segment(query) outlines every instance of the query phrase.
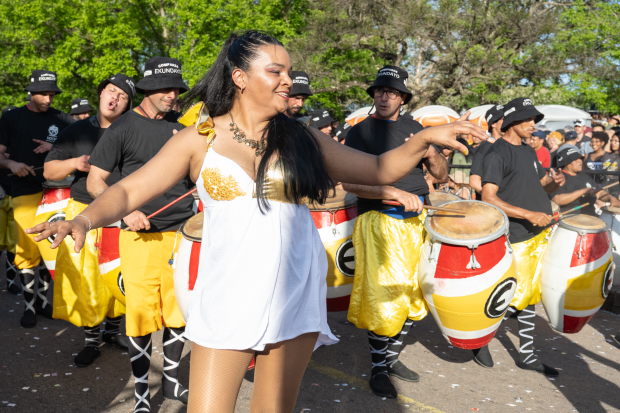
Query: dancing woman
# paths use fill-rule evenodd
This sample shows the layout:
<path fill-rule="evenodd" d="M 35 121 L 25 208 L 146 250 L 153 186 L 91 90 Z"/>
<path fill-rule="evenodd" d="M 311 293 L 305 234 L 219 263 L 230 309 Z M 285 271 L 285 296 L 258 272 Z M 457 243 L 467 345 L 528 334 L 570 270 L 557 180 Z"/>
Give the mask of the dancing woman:
<path fill-rule="evenodd" d="M 314 349 L 320 345 L 337 343 L 327 324 L 326 309 L 326 260 L 325 251 L 304 200 L 324 202 L 335 181 L 367 185 L 387 185 L 402 179 L 419 163 L 431 143 L 467 151 L 456 139 L 457 134 L 470 134 L 485 139 L 486 133 L 471 122 L 457 122 L 421 131 L 405 144 L 380 156 L 372 156 L 344 146 L 325 135 L 285 116 L 288 96 L 292 87 L 290 57 L 278 40 L 261 32 L 250 31 L 242 35 L 232 34 L 225 43 L 214 65 L 184 99 L 186 106 L 197 100 L 203 101 L 213 119 L 214 138 L 202 128 L 189 127 L 175 135 L 152 160 L 139 170 L 108 189 L 74 220 L 40 225 L 28 231 L 41 234 L 35 240 L 58 234 L 52 246 L 56 248 L 67 234 L 74 238 L 76 251 L 80 249 L 87 231 L 114 222 L 163 193 L 188 174 L 196 184 L 206 211 L 198 278 L 189 307 L 186 334 L 193 343 L 191 361 L 189 412 L 233 412 L 238 392 L 248 365 L 255 354 L 256 365 L 251 412 L 292 412 L 303 375 Z"/>

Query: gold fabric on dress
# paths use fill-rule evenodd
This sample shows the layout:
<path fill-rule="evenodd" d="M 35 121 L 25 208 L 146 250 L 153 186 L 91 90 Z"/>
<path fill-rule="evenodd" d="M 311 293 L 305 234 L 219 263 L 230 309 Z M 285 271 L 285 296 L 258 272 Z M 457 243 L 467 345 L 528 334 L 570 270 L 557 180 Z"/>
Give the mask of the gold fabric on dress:
<path fill-rule="evenodd" d="M 268 167 L 263 185 L 263 197 L 266 199 L 283 203 L 291 203 L 286 196 L 284 181 L 284 174 L 279 160 L 277 160 Z M 257 198 L 256 189 L 255 185 L 253 194 L 253 198 Z"/>
<path fill-rule="evenodd" d="M 428 308 L 421 292 L 418 275 L 418 268 L 425 231 L 424 226 L 425 212 L 416 217 L 404 219 L 395 219 L 377 211 L 368 211 L 357 218 L 353 234 L 353 241 L 356 257 L 356 267 L 348 314 L 348 320 L 361 329 L 366 329 L 380 335 L 393 337 L 400 332 L 406 319 L 419 320 L 427 316 Z"/>
<path fill-rule="evenodd" d="M 537 304 L 541 299 L 541 288 L 540 279 L 542 264 L 542 256 L 547 245 L 547 236 L 550 232 L 551 228 L 545 230 L 530 240 L 512 244 L 514 254 L 517 264 L 517 288 L 510 305 L 518 310 L 522 310 L 529 305 Z"/>
<path fill-rule="evenodd" d="M 217 166 L 213 168 L 205 168 L 201 174 L 206 192 L 210 195 L 211 198 L 217 201 L 230 201 L 240 196 L 246 195 L 232 175 L 224 177 Z"/>

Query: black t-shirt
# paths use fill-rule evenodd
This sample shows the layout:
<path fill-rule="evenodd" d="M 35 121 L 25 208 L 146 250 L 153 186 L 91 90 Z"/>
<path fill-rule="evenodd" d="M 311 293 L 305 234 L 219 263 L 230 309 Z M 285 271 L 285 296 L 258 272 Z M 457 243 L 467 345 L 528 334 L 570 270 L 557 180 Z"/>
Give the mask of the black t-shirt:
<path fill-rule="evenodd" d="M 403 145 L 411 133 L 416 134 L 423 129 L 421 124 L 409 117 L 400 116 L 396 121 L 385 121 L 369 116 L 350 130 L 345 141 L 346 146 L 377 156 Z M 429 189 L 424 177 L 422 161 L 405 177 L 391 186 L 403 191 L 418 195 L 425 195 L 429 193 Z M 382 200 L 358 198 L 357 209 L 358 215 L 371 210 L 387 210 L 394 207 L 382 203 Z"/>
<path fill-rule="evenodd" d="M 106 130 L 100 127 L 96 116 L 95 116 L 76 122 L 62 131 L 47 156 L 45 162 L 57 160 L 63 161 L 69 159 L 76 158 L 85 155 L 91 155 L 96 145 Z M 93 200 L 87 190 L 86 184 L 88 173 L 76 170 L 75 177 L 71 186 L 71 198 L 79 202 L 86 204 L 90 204 Z M 109 187 L 120 180 L 120 172 L 116 167 L 106 182 Z"/>
<path fill-rule="evenodd" d="M 54 143 L 61 131 L 75 121 L 69 115 L 53 108 L 49 108 L 46 112 L 33 112 L 26 105 L 5 113 L 0 119 L 0 144 L 8 147 L 6 152 L 10 154 L 10 159 L 36 168 L 43 166 L 47 153 L 35 153 L 34 151 L 40 144 L 33 141 L 33 139 Z M 42 191 L 42 184 L 45 180 L 42 169 L 36 171 L 36 177 L 29 174 L 25 177 L 10 176 L 12 197 L 35 194 Z"/>
<path fill-rule="evenodd" d="M 597 157 L 593 156 L 593 153 L 587 154 L 583 164 L 585 169 L 586 168 L 591 171 L 603 171 L 603 157 L 607 154 Z M 605 175 L 596 174 L 591 176 L 597 183 L 602 183 L 605 179 Z"/>
<path fill-rule="evenodd" d="M 552 200 L 554 196 L 561 194 L 568 194 L 586 188 L 592 188 L 599 189 L 601 188 L 592 177 L 585 173 L 580 172 L 573 176 L 565 172 L 565 184 L 555 192 L 548 195 Z M 578 211 L 581 213 L 596 216 L 594 207 L 596 200 L 596 196 L 584 196 L 577 199 L 571 203 L 560 207 L 561 211 L 562 212 L 566 211 L 585 203 L 589 203 L 589 205 Z"/>
<path fill-rule="evenodd" d="M 511 205 L 531 211 L 542 212 L 551 216 L 552 212 L 549 197 L 540 183 L 546 172 L 538 160 L 534 149 L 525 144 L 514 145 L 501 138 L 494 143 L 484 159 L 484 168 L 482 176 L 482 184 L 491 183 L 499 186 L 497 197 Z M 535 226 L 525 219 L 509 218 L 510 242 L 516 243 L 528 240 L 542 232 L 544 228 Z"/>
<path fill-rule="evenodd" d="M 473 160 L 471 166 L 470 175 L 475 175 L 482 176 L 483 170 L 483 164 L 484 158 L 492 146 L 492 142 L 484 141 L 477 147 L 475 152 L 473 156 Z"/>
<path fill-rule="evenodd" d="M 121 171 L 121 179 L 126 177 L 137 170 L 154 157 L 173 135 L 173 130 L 182 131 L 183 125 L 177 122 L 178 114 L 172 112 L 167 114 L 163 119 L 157 120 L 147 118 L 133 111 L 129 111 L 116 120 L 105 132 L 93 151 L 90 158 L 89 163 L 109 172 L 117 168 Z M 193 197 L 189 196 L 183 199 L 150 220 L 151 230 L 139 232 L 160 232 L 177 230 L 181 224 L 192 216 Z M 190 190 L 194 186 L 188 175 L 163 195 L 148 203 L 139 210 L 147 216 L 165 206 Z M 127 226 L 122 222 L 123 228 Z"/>

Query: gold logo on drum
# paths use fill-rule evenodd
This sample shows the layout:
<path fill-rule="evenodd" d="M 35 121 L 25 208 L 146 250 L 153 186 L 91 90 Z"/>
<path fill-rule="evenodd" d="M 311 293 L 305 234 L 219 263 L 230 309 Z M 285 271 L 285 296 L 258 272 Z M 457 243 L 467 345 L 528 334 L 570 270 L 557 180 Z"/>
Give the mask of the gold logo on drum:
<path fill-rule="evenodd" d="M 64 221 L 66 216 L 65 212 L 58 212 L 49 217 L 47 221 L 51 224 L 55 222 L 62 221 Z M 47 239 L 50 244 L 54 242 L 56 235 L 54 234 L 47 238 Z"/>
<path fill-rule="evenodd" d="M 490 318 L 498 318 L 503 316 L 509 305 L 513 297 L 517 287 L 517 281 L 514 277 L 510 277 L 497 284 L 487 301 L 485 305 L 485 315 Z"/>

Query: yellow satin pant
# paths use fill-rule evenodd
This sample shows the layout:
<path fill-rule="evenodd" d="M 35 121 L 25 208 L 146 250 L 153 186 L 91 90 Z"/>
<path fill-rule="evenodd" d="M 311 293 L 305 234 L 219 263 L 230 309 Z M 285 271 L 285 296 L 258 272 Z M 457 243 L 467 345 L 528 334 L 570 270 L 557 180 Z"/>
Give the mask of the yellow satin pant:
<path fill-rule="evenodd" d="M 14 234 L 16 237 L 15 265 L 20 270 L 34 268 L 41 262 L 41 255 L 38 247 L 34 240 L 34 235 L 25 234 L 24 230 L 35 226 L 35 214 L 42 197 L 42 192 L 30 195 L 24 195 L 12 198 L 14 219 L 15 220 L 14 229 Z M 44 242 L 49 245 L 48 241 L 44 240 L 40 242 Z"/>
<path fill-rule="evenodd" d="M 510 305 L 518 310 L 522 310 L 529 305 L 534 305 L 541 301 L 541 289 L 540 278 L 542 263 L 542 256 L 547 245 L 547 236 L 550 232 L 552 228 L 548 228 L 533 238 L 529 240 L 513 244 L 512 246 L 517 265 L 517 275 L 518 283 L 516 291 Z"/>
<path fill-rule="evenodd" d="M 75 241 L 68 235 L 58 248 L 56 262 L 53 307 L 53 318 L 65 320 L 79 327 L 93 327 L 101 324 L 106 316 L 113 318 L 126 314 L 124 305 L 115 299 L 101 277 L 98 264 L 98 257 L 95 244 L 98 238 L 96 230 L 92 230 L 87 233 L 84 246 L 78 254 L 74 252 Z M 72 220 L 88 206 L 70 198 L 66 210 L 66 220 Z"/>
<path fill-rule="evenodd" d="M 348 320 L 361 329 L 366 329 L 380 335 L 392 337 L 399 333 L 406 319 L 419 320 L 427 316 L 428 308 L 420 288 L 418 274 L 418 266 L 425 232 L 424 227 L 425 212 L 417 217 L 399 220 L 376 211 L 369 211 L 357 217 L 352 238 L 356 257 L 356 267 L 348 314 Z"/>
<path fill-rule="evenodd" d="M 14 234 L 15 228 L 14 229 L 15 224 L 12 197 L 7 195 L 0 201 L 0 252 L 6 250 L 12 253 L 15 253 L 15 238 Z"/>
<path fill-rule="evenodd" d="M 179 328 L 185 325 L 180 311 L 178 307 L 174 290 L 173 270 L 168 261 L 173 256 L 173 250 L 178 249 L 178 245 L 175 241 L 176 232 L 172 231 L 156 233 L 139 233 L 127 231 L 121 231 L 119 241 L 119 250 L 121 261 L 121 272 L 123 276 L 127 312 L 126 317 L 126 332 L 128 336 L 133 337 L 143 336 L 160 330 L 163 326 L 175 328 Z"/>

